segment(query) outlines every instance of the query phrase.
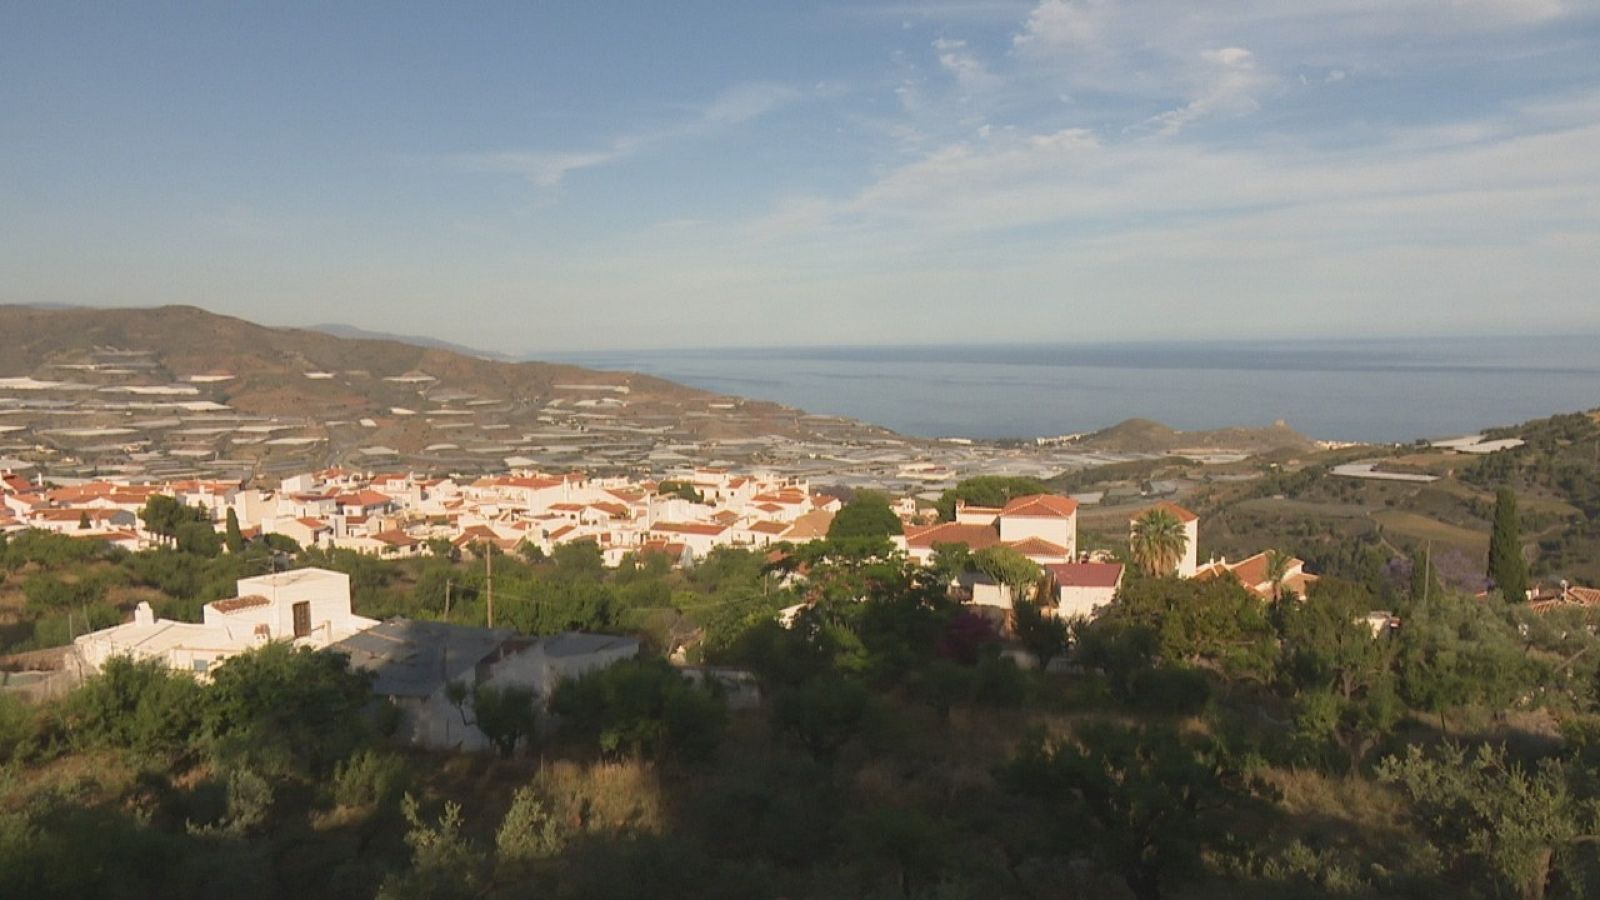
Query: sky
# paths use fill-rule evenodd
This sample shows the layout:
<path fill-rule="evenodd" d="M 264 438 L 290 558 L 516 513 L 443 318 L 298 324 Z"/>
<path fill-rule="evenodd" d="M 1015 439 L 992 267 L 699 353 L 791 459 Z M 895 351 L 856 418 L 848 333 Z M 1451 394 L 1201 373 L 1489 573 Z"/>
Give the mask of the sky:
<path fill-rule="evenodd" d="M 14 0 L 0 5 L 0 302 L 143 306 L 182 302 L 279 326 L 337 322 L 517 353 L 674 347 L 1286 338 L 1600 332 L 1600 0 L 965 0 L 894 2 L 189 3 Z"/>

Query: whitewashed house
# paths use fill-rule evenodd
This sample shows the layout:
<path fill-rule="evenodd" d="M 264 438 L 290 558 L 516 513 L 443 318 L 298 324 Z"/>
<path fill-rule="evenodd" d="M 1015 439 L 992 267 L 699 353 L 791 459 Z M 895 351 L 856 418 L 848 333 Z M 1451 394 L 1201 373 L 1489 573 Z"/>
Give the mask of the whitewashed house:
<path fill-rule="evenodd" d="M 322 647 L 376 625 L 378 621 L 353 614 L 348 574 L 318 568 L 306 568 L 240 579 L 236 582 L 237 596 L 207 604 L 203 611 L 205 625 L 254 628 L 265 634 L 268 639 L 305 641 L 314 646 Z"/>
<path fill-rule="evenodd" d="M 139 603 L 131 622 L 83 635 L 73 642 L 74 663 L 87 673 L 99 671 L 112 656 L 127 656 L 137 659 L 161 659 L 171 669 L 190 672 L 203 677 L 230 657 L 275 640 L 290 641 L 299 646 L 320 648 L 377 624 L 374 620 L 352 614 L 348 576 L 341 573 L 311 568 L 238 580 L 238 596 L 205 605 L 202 624 L 158 619 L 148 603 Z"/>
<path fill-rule="evenodd" d="M 1085 616 L 1092 617 L 1100 609 L 1111 603 L 1123 580 L 1124 566 L 1120 564 L 1091 562 L 1047 565 L 1045 569 L 1055 586 L 1057 615 L 1063 617 Z"/>

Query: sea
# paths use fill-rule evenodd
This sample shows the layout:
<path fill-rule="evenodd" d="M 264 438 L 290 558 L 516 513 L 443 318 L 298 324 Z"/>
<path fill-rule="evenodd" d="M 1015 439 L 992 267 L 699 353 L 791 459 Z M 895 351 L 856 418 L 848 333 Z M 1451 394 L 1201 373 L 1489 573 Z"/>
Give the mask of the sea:
<path fill-rule="evenodd" d="M 707 390 L 779 402 L 815 413 L 846 415 L 914 436 L 994 439 L 1047 437 L 1093 431 L 1133 417 L 1149 418 L 1182 430 L 1270 425 L 1279 420 L 1314 438 L 1339 441 L 1396 442 L 1465 435 L 1556 413 L 1600 408 L 1600 336 L 1571 334 L 1539 337 L 1452 337 L 1346 340 L 683 349 L 544 354 L 540 357 L 603 369 L 642 372 Z"/>

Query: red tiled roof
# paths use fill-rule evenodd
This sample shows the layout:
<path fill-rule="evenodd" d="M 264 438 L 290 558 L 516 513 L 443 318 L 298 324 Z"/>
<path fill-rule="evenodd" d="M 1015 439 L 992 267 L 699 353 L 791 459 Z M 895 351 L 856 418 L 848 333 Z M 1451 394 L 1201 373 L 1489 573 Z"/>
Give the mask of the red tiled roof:
<path fill-rule="evenodd" d="M 905 533 L 908 546 L 931 548 L 939 544 L 966 544 L 969 550 L 977 551 L 999 543 L 999 534 L 992 526 L 951 522 L 922 527 L 912 527 L 907 529 Z"/>
<path fill-rule="evenodd" d="M 788 539 L 801 541 L 825 538 L 835 514 L 826 510 L 814 510 L 797 518 L 784 536 Z"/>
<path fill-rule="evenodd" d="M 1174 515 L 1180 522 L 1185 523 L 1193 522 L 1198 520 L 1198 515 L 1183 507 L 1169 501 L 1161 501 L 1145 509 L 1141 510 L 1132 517 L 1130 521 L 1137 519 L 1156 509 L 1162 509 Z"/>
<path fill-rule="evenodd" d="M 683 543 L 658 540 L 645 542 L 636 553 L 640 556 L 659 553 L 667 555 L 675 559 L 681 558 L 687 549 L 687 545 Z"/>
<path fill-rule="evenodd" d="M 1013 499 L 1004 506 L 1000 514 L 1004 516 L 1067 518 L 1075 515 L 1078 505 L 1076 501 L 1064 496 L 1048 494 L 1036 494 Z"/>
<path fill-rule="evenodd" d="M 1005 545 L 1025 555 L 1054 556 L 1068 556 L 1068 548 L 1037 537 L 1030 537 L 1017 541 L 1005 542 Z"/>
<path fill-rule="evenodd" d="M 1272 586 L 1268 573 L 1268 558 L 1270 551 L 1264 551 L 1235 563 L 1229 564 L 1221 563 L 1204 565 L 1198 569 L 1195 577 L 1202 580 L 1221 576 L 1225 573 L 1233 575 L 1245 587 L 1264 599 L 1272 599 Z M 1304 564 L 1303 560 L 1290 556 L 1287 567 L 1288 573 L 1281 584 L 1284 590 L 1303 595 L 1310 586 L 1319 580 L 1317 576 L 1299 570 Z"/>
<path fill-rule="evenodd" d="M 1112 563 L 1068 563 L 1045 565 L 1045 569 L 1054 579 L 1057 585 L 1064 587 L 1112 588 L 1120 584 L 1124 569 L 1123 565 Z"/>
<path fill-rule="evenodd" d="M 1570 587 L 1567 591 L 1567 598 L 1573 602 L 1589 605 L 1600 605 L 1600 589 L 1583 587 Z"/>
<path fill-rule="evenodd" d="M 652 531 L 663 531 L 672 533 L 691 534 L 710 536 L 717 536 L 723 534 L 728 526 L 704 523 L 684 523 L 658 522 L 653 526 Z"/>
<path fill-rule="evenodd" d="M 38 510 L 33 513 L 33 518 L 37 520 L 62 522 L 67 521 L 77 521 L 85 517 L 92 521 L 104 521 L 119 515 L 130 515 L 124 511 L 120 510 L 93 508 L 63 508 Z"/>
<path fill-rule="evenodd" d="M 421 541 L 399 530 L 389 530 L 373 535 L 373 539 L 394 546 L 408 547 L 419 545 Z"/>
<path fill-rule="evenodd" d="M 217 611 L 224 614 L 229 614 L 246 609 L 254 608 L 269 605 L 271 601 L 267 597 L 258 595 L 247 596 L 218 600 L 209 605 Z"/>
<path fill-rule="evenodd" d="M 795 490 L 784 490 L 773 493 L 764 493 L 756 495 L 752 500 L 764 503 L 774 503 L 790 505 L 795 505 L 803 503 L 808 499 L 806 493 Z"/>
<path fill-rule="evenodd" d="M 335 500 L 342 506 L 352 506 L 364 508 L 389 504 L 393 502 L 392 498 L 379 492 L 368 490 L 364 490 L 351 494 L 339 495 Z"/>
<path fill-rule="evenodd" d="M 1228 567 L 1233 573 L 1244 585 L 1253 587 L 1268 581 L 1268 552 L 1261 552 L 1238 562 Z"/>

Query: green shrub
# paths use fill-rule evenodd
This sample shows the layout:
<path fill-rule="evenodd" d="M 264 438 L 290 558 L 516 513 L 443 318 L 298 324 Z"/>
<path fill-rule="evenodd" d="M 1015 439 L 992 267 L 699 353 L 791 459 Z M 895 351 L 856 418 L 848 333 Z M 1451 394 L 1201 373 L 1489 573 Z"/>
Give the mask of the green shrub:
<path fill-rule="evenodd" d="M 383 806 L 397 798 L 404 792 L 407 780 L 406 762 L 397 755 L 366 749 L 358 752 L 336 764 L 331 784 L 332 797 L 336 805 L 355 808 L 366 808 Z"/>
<path fill-rule="evenodd" d="M 631 753 L 654 758 L 674 757 L 688 761 L 705 760 L 716 748 L 726 724 L 725 700 L 688 681 L 667 662 L 658 660 L 624 660 L 604 669 L 561 683 L 551 700 L 550 711 L 563 717 L 565 726 L 596 741 L 601 750 L 609 754 Z"/>
<path fill-rule="evenodd" d="M 172 671 L 160 660 L 134 661 L 126 657 L 112 657 L 97 674 L 67 697 L 63 712 L 72 739 L 84 745 L 112 747 L 152 755 L 175 755 L 188 749 L 199 728 L 204 701 L 203 690 L 190 676 Z"/>
<path fill-rule="evenodd" d="M 567 834 L 560 821 L 554 816 L 550 807 L 533 785 L 526 785 L 518 789 L 496 836 L 496 844 L 499 862 L 503 865 L 517 865 L 558 855 L 566 844 Z"/>

